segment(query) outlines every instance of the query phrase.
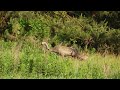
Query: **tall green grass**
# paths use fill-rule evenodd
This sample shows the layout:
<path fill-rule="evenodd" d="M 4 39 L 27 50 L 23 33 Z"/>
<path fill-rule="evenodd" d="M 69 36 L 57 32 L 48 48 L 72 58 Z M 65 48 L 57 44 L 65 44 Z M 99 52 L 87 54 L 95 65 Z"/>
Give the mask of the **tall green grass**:
<path fill-rule="evenodd" d="M 111 55 L 107 54 L 103 56 L 100 54 L 95 52 L 101 52 L 109 51 L 110 53 L 114 53 L 119 54 L 120 48 L 120 37 L 120 30 L 118 29 L 113 29 L 108 27 L 107 22 L 103 21 L 99 22 L 101 23 L 96 22 L 93 18 L 89 18 L 85 17 L 81 14 L 79 18 L 71 17 L 65 12 L 67 11 L 56 11 L 45 13 L 40 12 L 40 13 L 32 11 L 15 11 L 17 12 L 13 12 L 13 16 L 11 16 L 9 22 L 4 26 L 8 25 L 1 36 L 0 45 L 0 78 L 35 78 L 46 79 L 50 78 L 51 79 L 60 79 L 58 78 L 69 79 L 73 78 L 78 79 L 105 79 L 109 78 L 114 79 L 120 78 L 120 56 Z M 66 45 L 70 45 L 74 46 L 79 50 L 83 50 L 90 51 L 89 53 L 89 57 L 87 60 L 83 61 L 78 60 L 70 57 L 64 57 L 64 58 L 54 53 L 50 52 L 44 52 L 44 50 L 42 50 L 42 45 L 41 47 L 40 42 L 45 40 L 49 42 L 49 43 L 53 43 L 58 44 L 62 42 Z M 11 40 L 10 36 L 12 36 L 16 37 L 16 41 L 13 37 Z"/>
<path fill-rule="evenodd" d="M 48 52 L 44 53 L 42 49 L 38 47 L 39 45 L 34 46 L 33 44 L 25 42 L 22 42 L 22 46 L 20 48 L 19 46 L 20 44 L 15 43 L 17 42 L 5 42 L 1 41 L 0 44 L 1 44 L 0 57 L 0 78 L 6 78 L 13 79 L 11 78 L 23 79 L 27 78 L 38 79 L 119 79 L 120 77 L 120 56 L 116 57 L 113 55 L 107 55 L 104 57 L 99 54 L 90 54 L 88 60 L 82 61 L 69 57 L 64 57 L 64 58 L 54 53 L 50 52 Z M 16 51 L 17 48 L 17 53 Z M 17 55 L 17 59 L 16 57 Z"/>

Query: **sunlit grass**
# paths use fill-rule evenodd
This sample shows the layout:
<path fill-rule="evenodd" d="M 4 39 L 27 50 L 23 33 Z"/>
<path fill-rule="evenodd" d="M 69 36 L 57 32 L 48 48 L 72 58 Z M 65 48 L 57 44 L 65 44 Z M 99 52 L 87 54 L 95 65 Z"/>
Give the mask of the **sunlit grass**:
<path fill-rule="evenodd" d="M 89 58 L 87 60 L 83 61 L 78 60 L 70 57 L 66 57 L 64 58 L 54 53 L 48 52 L 44 53 L 41 48 L 35 47 L 26 43 L 25 42 L 21 48 L 20 47 L 19 53 L 13 53 L 16 47 L 16 44 L 14 43 L 13 42 L 11 46 L 11 42 L 2 42 L 2 48 L 0 51 L 0 78 L 4 78 L 11 79 L 15 78 L 20 79 L 29 79 L 27 78 L 34 79 L 75 79 L 116 79 L 120 78 L 120 56 L 117 57 L 113 55 L 107 55 L 104 57 L 97 53 L 91 54 L 89 54 Z M 13 54 L 19 54 L 17 59 L 16 58 L 15 59 Z M 19 60 L 18 61 L 14 61 L 17 60 Z"/>

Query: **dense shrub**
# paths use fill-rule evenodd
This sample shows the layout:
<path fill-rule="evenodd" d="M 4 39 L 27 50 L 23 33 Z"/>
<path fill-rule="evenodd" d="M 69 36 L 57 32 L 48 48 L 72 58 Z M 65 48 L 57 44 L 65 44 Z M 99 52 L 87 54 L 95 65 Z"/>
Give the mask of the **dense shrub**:
<path fill-rule="evenodd" d="M 6 39 L 11 40 L 10 37 L 13 37 L 18 40 L 22 38 L 30 35 L 35 37 L 41 41 L 45 39 L 47 39 L 49 43 L 53 43 L 58 44 L 62 42 L 65 44 L 73 46 L 77 46 L 77 48 L 80 48 L 84 50 L 93 50 L 93 49 L 102 53 L 106 51 L 113 52 L 117 54 L 119 54 L 119 50 L 120 46 L 119 40 L 120 34 L 119 29 L 114 29 L 110 27 L 114 27 L 118 28 L 119 25 L 116 23 L 120 21 L 119 20 L 118 18 L 119 12 L 115 12 L 105 11 L 96 12 L 95 11 L 96 15 L 95 17 L 91 17 L 90 15 L 95 12 L 87 12 L 89 11 L 81 12 L 77 11 L 71 13 L 75 13 L 80 17 L 74 17 L 73 15 L 71 18 L 67 11 L 14 11 L 16 12 L 10 11 L 12 12 L 1 12 L 0 18 L 1 17 L 5 17 L 6 19 L 1 20 L 1 26 L 0 27 L 2 31 L 5 31 L 3 37 Z M 115 18 L 116 22 L 111 22 L 113 19 L 113 15 Z M 4 25 L 3 23 L 5 22 L 6 24 Z M 7 25 L 7 28 L 3 28 L 6 27 Z M 115 25 L 117 24 L 118 26 Z"/>

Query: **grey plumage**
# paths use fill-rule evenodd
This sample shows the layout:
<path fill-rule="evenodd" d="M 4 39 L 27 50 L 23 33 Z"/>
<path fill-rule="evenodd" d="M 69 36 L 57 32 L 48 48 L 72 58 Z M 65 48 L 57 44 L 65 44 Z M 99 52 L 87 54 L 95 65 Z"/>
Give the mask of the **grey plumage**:
<path fill-rule="evenodd" d="M 42 45 L 44 45 L 44 47 L 52 52 L 58 53 L 59 55 L 64 56 L 73 56 L 73 57 L 77 54 L 77 50 L 73 49 L 75 48 L 63 46 L 61 44 L 56 46 L 52 48 L 49 48 L 47 43 L 46 42 L 42 42 Z"/>
<path fill-rule="evenodd" d="M 78 50 L 72 47 L 69 47 L 61 45 L 61 44 L 56 46 L 52 48 L 49 48 L 47 43 L 46 42 L 42 42 L 42 46 L 43 44 L 45 48 L 52 52 L 54 52 L 64 57 L 65 56 L 70 56 L 83 60 L 87 59 L 87 56 L 83 55 L 84 54 L 79 54 Z"/>

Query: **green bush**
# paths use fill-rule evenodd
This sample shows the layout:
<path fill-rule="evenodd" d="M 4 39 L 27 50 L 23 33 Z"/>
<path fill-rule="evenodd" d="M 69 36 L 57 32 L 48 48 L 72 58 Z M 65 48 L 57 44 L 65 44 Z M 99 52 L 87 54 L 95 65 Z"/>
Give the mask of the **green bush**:
<path fill-rule="evenodd" d="M 113 14 L 117 17 L 119 13 L 120 12 L 108 12 L 106 11 L 102 12 L 97 12 L 97 16 L 96 17 L 101 21 L 96 21 L 95 19 L 91 17 L 86 17 L 83 12 L 74 12 L 79 14 L 79 17 L 70 17 L 66 11 L 48 11 L 50 12 L 44 11 L 17 11 L 15 12 L 0 12 L 4 14 L 4 15 L 11 16 L 8 22 L 7 23 L 9 27 L 6 30 L 5 35 L 10 35 L 8 34 L 14 35 L 17 39 L 26 38 L 26 36 L 32 36 L 42 41 L 46 39 L 48 40 L 48 42 L 52 44 L 54 42 L 56 45 L 62 42 L 66 45 L 77 46 L 77 48 L 81 48 L 83 50 L 93 50 L 94 48 L 94 51 L 102 52 L 102 53 L 106 51 L 113 53 L 119 54 L 119 46 L 120 48 L 119 39 L 120 35 L 119 33 L 119 29 L 113 29 L 109 27 L 109 21 L 102 18 L 103 16 L 107 15 L 112 17 Z M 85 12 L 89 16 L 90 14 L 89 12 Z"/>

